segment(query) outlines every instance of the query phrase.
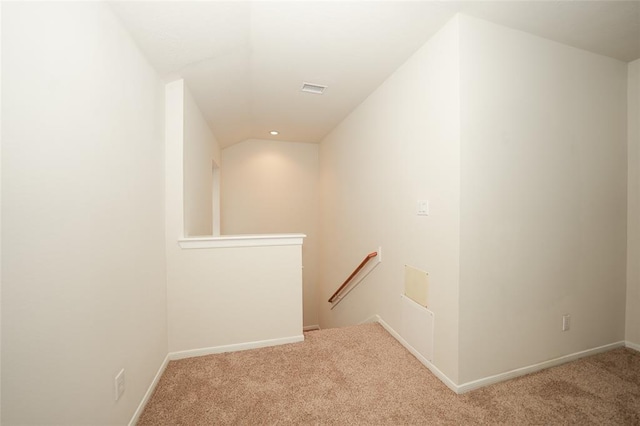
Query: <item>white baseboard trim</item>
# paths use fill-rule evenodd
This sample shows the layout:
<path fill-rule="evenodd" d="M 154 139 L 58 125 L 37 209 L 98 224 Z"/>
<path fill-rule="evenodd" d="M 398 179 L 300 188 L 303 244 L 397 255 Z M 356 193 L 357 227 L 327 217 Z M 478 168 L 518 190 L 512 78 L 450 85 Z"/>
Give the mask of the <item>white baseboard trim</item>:
<path fill-rule="evenodd" d="M 250 342 L 212 347 L 189 350 L 173 352 L 168 353 L 169 360 L 176 360 L 194 357 L 220 353 L 240 351 L 279 345 L 300 342 L 304 341 L 304 335 L 297 335 L 295 336 Z"/>
<path fill-rule="evenodd" d="M 380 316 L 378 315 L 374 315 L 358 323 L 358 325 L 372 323 L 381 323 L 382 321 Z"/>
<path fill-rule="evenodd" d="M 457 385 L 440 370 L 435 365 L 430 362 L 421 354 L 400 336 L 396 331 L 377 315 L 362 322 L 364 323 L 377 322 L 399 342 L 403 346 L 424 365 L 440 380 L 453 391 L 457 393 L 460 393 Z"/>
<path fill-rule="evenodd" d="M 303 327 L 303 331 L 313 331 L 320 330 L 320 326 L 318 325 L 308 325 L 310 326 L 305 326 Z"/>
<path fill-rule="evenodd" d="M 374 315 L 359 324 L 377 322 L 386 330 L 401 344 L 449 388 L 457 394 L 462 394 L 483 387 L 556 366 L 582 358 L 625 346 L 640 351 L 640 345 L 629 342 L 621 341 L 586 350 L 563 356 L 550 360 L 480 379 L 458 385 L 454 383 L 451 379 L 423 356 L 409 344 L 390 326 L 378 315 Z"/>
<path fill-rule="evenodd" d="M 170 360 L 174 360 L 219 353 L 239 351 L 299 342 L 304 341 L 304 335 L 298 335 L 289 337 L 236 344 L 214 347 L 168 353 L 157 372 L 153 380 L 127 426 L 135 426 L 144 409 L 155 389 Z"/>
<path fill-rule="evenodd" d="M 493 384 L 511 379 L 528 374 L 546 369 L 582 358 L 625 346 L 625 341 L 623 341 L 613 343 L 563 356 L 551 360 L 516 369 L 506 372 L 458 385 L 459 393 L 463 393 Z"/>
<path fill-rule="evenodd" d="M 625 342 L 625 347 L 638 351 L 640 351 L 640 344 L 633 343 L 628 341 Z"/>
<path fill-rule="evenodd" d="M 161 365 L 153 379 L 145 394 L 137 408 L 133 416 L 128 424 L 130 426 L 134 426 L 137 422 L 156 387 L 169 362 L 169 355 L 166 355 Z"/>

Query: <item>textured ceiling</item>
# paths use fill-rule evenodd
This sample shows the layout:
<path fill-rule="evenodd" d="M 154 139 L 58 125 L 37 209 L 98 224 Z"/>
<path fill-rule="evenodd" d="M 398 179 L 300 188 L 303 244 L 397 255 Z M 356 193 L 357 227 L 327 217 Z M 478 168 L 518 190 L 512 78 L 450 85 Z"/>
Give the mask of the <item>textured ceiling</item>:
<path fill-rule="evenodd" d="M 317 143 L 448 20 L 458 11 L 627 62 L 640 57 L 640 1 L 624 2 L 534 1 L 530 2 L 360 1 L 193 1 L 119 1 L 110 5 L 153 65 L 167 79 L 179 76 L 185 80 L 222 147 L 250 138 L 255 138 Z M 303 81 L 327 85 L 329 89 L 321 96 L 299 92 Z M 280 130 L 279 136 L 269 136 L 269 130 Z"/>

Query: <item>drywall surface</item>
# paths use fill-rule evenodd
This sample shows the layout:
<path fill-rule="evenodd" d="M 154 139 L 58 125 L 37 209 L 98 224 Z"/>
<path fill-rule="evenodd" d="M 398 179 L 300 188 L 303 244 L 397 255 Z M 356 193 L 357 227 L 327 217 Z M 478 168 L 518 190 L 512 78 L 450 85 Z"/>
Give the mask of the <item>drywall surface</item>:
<path fill-rule="evenodd" d="M 184 222 L 185 236 L 213 235 L 213 220 L 214 214 L 219 215 L 219 211 L 213 212 L 214 204 L 219 206 L 219 202 L 214 203 L 213 178 L 213 162 L 220 166 L 220 149 L 218 143 L 202 115 L 189 90 L 185 84 L 184 89 L 183 123 L 184 139 L 184 151 L 183 155 L 184 167 Z M 219 192 L 215 195 L 219 198 Z"/>
<path fill-rule="evenodd" d="M 164 120 L 165 130 L 164 134 L 165 140 L 165 242 L 167 249 L 177 244 L 177 240 L 184 237 L 184 159 L 184 121 L 185 87 L 183 79 L 179 79 L 165 85 L 165 115 Z"/>
<path fill-rule="evenodd" d="M 18 2 L 2 4 L 2 294 L 2 424 L 127 424 L 167 354 L 163 197 L 162 84 L 105 3 L 35 3 Z M 115 402 L 114 377 L 124 367 L 126 389 L 120 400 Z"/>
<path fill-rule="evenodd" d="M 434 364 L 455 382 L 458 371 L 459 178 L 460 174 L 459 105 L 458 23 L 455 17 L 436 34 L 322 141 L 320 149 L 321 190 L 320 320 L 322 328 L 354 324 L 378 313 L 394 330 L 402 330 L 402 299 L 405 264 L 428 272 L 430 281 L 430 310 L 435 313 Z M 374 251 L 382 246 L 382 262 L 332 311 L 326 300 L 368 253 Z M 417 216 L 417 200 L 430 200 L 430 216 Z"/>
<path fill-rule="evenodd" d="M 182 249 L 177 242 L 183 237 L 184 164 L 183 158 L 186 130 L 185 86 L 181 79 L 165 85 L 165 130 L 166 158 L 165 188 L 168 330 L 169 352 L 204 350 L 229 345 L 297 337 L 302 336 L 302 253 L 300 245 L 288 246 Z"/>
<path fill-rule="evenodd" d="M 315 144 L 284 142 L 273 140 L 248 140 L 225 148 L 222 152 L 222 226 L 223 234 L 256 234 L 301 233 L 306 234 L 303 249 L 303 270 L 304 326 L 318 325 L 317 304 L 318 258 L 319 176 L 319 146 Z"/>
<path fill-rule="evenodd" d="M 2 347 L 1 320 L 2 316 L 1 311 L 2 303 L 1 299 L 2 289 L 2 272 L 1 267 L 2 263 L 1 244 L 0 245 L 0 378 L 2 377 L 1 368 L 2 364 L 1 361 Z M 1 242 L 2 226 L 2 218 L 1 220 L 2 210 L 1 184 L 2 168 L 1 153 L 2 137 L 0 137 L 0 240 Z M 2 95 L 1 97 L 2 85 L 1 83 L 2 67 L 1 63 L 2 53 L 0 48 L 0 111 L 2 111 Z M 1 29 L 2 21 L 2 5 L 0 2 L 0 47 L 2 44 L 2 33 Z M 0 116 L 0 136 L 2 133 L 2 120 Z M 0 403 L 0 424 L 2 418 L 1 401 Z M 1 394 L 1 390 L 2 386 L 0 384 L 0 402 L 2 399 Z"/>
<path fill-rule="evenodd" d="M 477 19 L 460 16 L 461 136 L 460 357 L 460 384 L 568 354 L 623 340 L 625 316 L 626 186 L 626 64 Z M 571 330 L 562 333 L 562 314 L 571 314 Z"/>
<path fill-rule="evenodd" d="M 640 346 L 640 59 L 628 64 L 628 90 L 627 94 L 628 110 L 627 116 L 628 158 L 628 178 L 627 251 L 627 293 L 626 316 L 626 340 Z"/>
<path fill-rule="evenodd" d="M 273 247 L 259 247 L 192 249 L 169 248 L 168 252 L 169 352 L 189 351 L 252 342 L 290 338 L 302 335 L 302 299 L 301 246 L 277 246 Z"/>

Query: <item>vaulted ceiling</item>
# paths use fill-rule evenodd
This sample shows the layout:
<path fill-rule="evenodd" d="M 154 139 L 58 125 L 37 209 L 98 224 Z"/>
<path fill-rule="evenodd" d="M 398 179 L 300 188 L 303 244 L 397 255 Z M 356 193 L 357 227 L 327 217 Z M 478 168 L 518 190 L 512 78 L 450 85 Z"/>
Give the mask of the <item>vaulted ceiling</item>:
<path fill-rule="evenodd" d="M 640 58 L 640 1 L 472 1 L 244 1 L 121 1 L 110 4 L 143 52 L 165 79 L 183 77 L 222 147 L 251 138 L 317 143 L 456 13 L 461 12 L 626 62 Z M 300 92 L 303 81 L 328 86 L 323 95 Z M 270 136 L 270 130 L 280 131 L 278 136 Z"/>

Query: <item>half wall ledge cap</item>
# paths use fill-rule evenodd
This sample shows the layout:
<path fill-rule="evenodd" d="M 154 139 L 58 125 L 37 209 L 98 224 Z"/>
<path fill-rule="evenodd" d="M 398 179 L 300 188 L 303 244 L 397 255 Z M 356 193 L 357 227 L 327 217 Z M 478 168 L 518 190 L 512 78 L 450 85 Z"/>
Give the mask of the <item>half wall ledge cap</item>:
<path fill-rule="evenodd" d="M 258 235 L 232 235 L 216 236 L 192 237 L 182 238 L 178 240 L 179 246 L 183 249 L 223 248 L 238 247 L 284 246 L 297 245 L 302 245 L 306 234 L 262 234 Z"/>

